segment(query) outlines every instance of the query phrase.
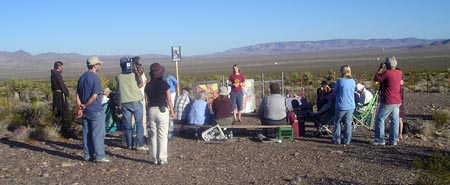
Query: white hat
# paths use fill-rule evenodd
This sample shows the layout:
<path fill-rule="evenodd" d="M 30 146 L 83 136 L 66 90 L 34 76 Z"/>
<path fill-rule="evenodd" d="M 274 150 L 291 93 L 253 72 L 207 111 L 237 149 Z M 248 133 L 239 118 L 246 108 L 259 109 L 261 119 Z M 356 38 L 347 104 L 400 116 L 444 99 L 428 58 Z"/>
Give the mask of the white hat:
<path fill-rule="evenodd" d="M 219 95 L 228 95 L 228 89 L 225 87 L 220 87 L 219 91 Z"/>
<path fill-rule="evenodd" d="M 356 86 L 357 91 L 360 91 L 364 89 L 364 85 L 363 85 L 360 83 L 359 82 Z"/>

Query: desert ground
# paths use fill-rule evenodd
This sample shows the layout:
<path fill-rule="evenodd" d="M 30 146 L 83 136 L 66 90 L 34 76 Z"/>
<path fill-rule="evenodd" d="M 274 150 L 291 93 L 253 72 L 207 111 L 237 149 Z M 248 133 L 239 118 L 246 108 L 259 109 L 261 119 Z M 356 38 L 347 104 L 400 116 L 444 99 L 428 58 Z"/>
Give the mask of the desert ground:
<path fill-rule="evenodd" d="M 447 138 L 436 136 L 423 136 L 412 131 L 406 134 L 404 139 L 400 141 L 398 146 L 373 146 L 369 144 L 373 137 L 373 132 L 361 127 L 354 130 L 352 143 L 346 146 L 330 144 L 331 136 L 327 135 L 319 137 L 304 137 L 290 141 L 286 140 L 281 143 L 262 143 L 254 138 L 260 130 L 236 130 L 234 138 L 220 144 L 208 144 L 199 139 L 194 139 L 190 131 L 177 132 L 176 136 L 169 144 L 169 165 L 151 165 L 149 154 L 143 151 L 129 150 L 121 146 L 120 133 L 106 137 L 106 152 L 114 161 L 110 163 L 96 163 L 83 161 L 81 139 L 61 139 L 36 141 L 32 140 L 16 140 L 14 134 L 2 128 L 0 134 L 0 163 L 0 184 L 189 184 L 413 184 L 421 173 L 413 167 L 412 160 L 432 154 L 434 146 L 450 153 L 450 143 Z M 408 124 L 413 128 L 417 124 L 430 121 L 433 110 L 450 109 L 450 93 L 421 94 L 405 93 Z M 254 124 L 258 121 L 251 117 L 245 117 L 243 123 Z M 313 131 L 312 123 L 307 122 L 307 131 Z"/>

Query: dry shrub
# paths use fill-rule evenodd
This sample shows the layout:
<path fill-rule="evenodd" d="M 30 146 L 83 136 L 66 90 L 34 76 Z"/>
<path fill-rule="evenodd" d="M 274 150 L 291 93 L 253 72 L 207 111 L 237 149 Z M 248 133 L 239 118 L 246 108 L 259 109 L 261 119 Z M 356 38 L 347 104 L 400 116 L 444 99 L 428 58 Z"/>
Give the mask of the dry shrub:
<path fill-rule="evenodd" d="M 30 130 L 30 132 L 29 137 L 33 139 L 40 140 L 54 140 L 59 138 L 59 129 L 55 127 L 49 126 L 51 127 L 36 127 Z"/>
<path fill-rule="evenodd" d="M 427 185 L 431 184 L 436 185 L 445 185 L 450 184 L 450 153 L 443 151 L 441 151 L 435 147 L 434 152 L 431 156 L 426 157 L 422 159 L 415 159 L 413 162 L 415 168 L 423 170 L 420 175 L 415 184 L 423 185 Z"/>
<path fill-rule="evenodd" d="M 441 128 L 450 126 L 450 111 L 448 110 L 443 110 L 439 111 L 434 111 L 432 115 L 432 118 L 437 128 L 441 129 Z"/>

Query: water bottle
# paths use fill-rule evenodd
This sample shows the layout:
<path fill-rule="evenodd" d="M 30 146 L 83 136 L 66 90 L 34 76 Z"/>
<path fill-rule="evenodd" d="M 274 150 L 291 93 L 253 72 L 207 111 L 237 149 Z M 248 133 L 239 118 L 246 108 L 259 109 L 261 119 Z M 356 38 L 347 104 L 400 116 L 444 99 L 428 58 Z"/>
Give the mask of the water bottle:
<path fill-rule="evenodd" d="M 234 132 L 230 131 L 228 136 L 230 140 L 231 139 L 235 136 L 233 136 L 233 133 Z"/>
<path fill-rule="evenodd" d="M 169 129 L 168 136 L 168 140 L 172 140 L 173 138 L 174 127 L 174 123 L 172 119 L 170 119 L 169 122 L 169 126 L 168 131 Z"/>

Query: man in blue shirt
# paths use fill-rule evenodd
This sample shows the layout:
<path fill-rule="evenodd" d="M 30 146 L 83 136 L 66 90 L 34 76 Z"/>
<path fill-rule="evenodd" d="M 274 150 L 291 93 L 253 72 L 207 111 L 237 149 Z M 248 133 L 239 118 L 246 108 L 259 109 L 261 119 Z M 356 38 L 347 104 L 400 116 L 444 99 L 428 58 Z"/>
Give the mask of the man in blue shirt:
<path fill-rule="evenodd" d="M 177 90 L 176 87 L 178 86 L 178 82 L 176 78 L 173 76 L 166 73 L 165 75 L 164 73 L 163 80 L 167 81 L 167 83 L 168 83 L 170 87 L 170 91 L 172 100 L 172 105 L 175 105 L 175 99 Z"/>
<path fill-rule="evenodd" d="M 106 157 L 104 144 L 105 128 L 105 114 L 103 111 L 101 102 L 102 100 L 102 89 L 100 81 L 96 73 L 97 73 L 102 63 L 97 57 L 93 56 L 87 59 L 87 63 L 88 71 L 86 72 L 79 78 L 77 86 L 77 104 L 79 109 L 77 114 L 78 118 L 82 118 L 82 139 L 84 155 L 84 161 L 107 162 L 111 162 L 111 160 Z"/>

